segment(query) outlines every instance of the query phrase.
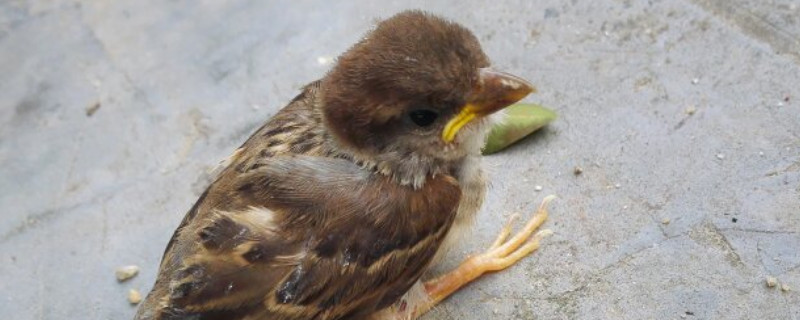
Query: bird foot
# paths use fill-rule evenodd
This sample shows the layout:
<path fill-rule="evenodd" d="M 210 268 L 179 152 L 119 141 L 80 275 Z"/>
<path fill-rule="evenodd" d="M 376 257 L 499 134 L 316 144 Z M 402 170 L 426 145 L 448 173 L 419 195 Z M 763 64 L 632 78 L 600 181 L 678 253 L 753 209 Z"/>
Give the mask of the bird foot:
<path fill-rule="evenodd" d="M 487 272 L 499 271 L 507 268 L 539 248 L 541 239 L 552 234 L 551 230 L 547 229 L 535 232 L 544 222 L 547 218 L 547 204 L 556 197 L 551 195 L 545 198 L 534 215 L 520 231 L 510 238 L 512 228 L 519 215 L 513 215 L 502 229 L 489 249 L 481 254 L 470 256 L 456 269 L 438 278 L 426 282 L 424 286 L 434 305 L 447 297 L 465 285 Z"/>
<path fill-rule="evenodd" d="M 556 197 L 551 195 L 543 200 L 538 209 L 522 229 L 509 238 L 514 224 L 519 218 L 518 214 L 513 215 L 502 229 L 488 250 L 482 253 L 470 256 L 455 269 L 435 279 L 416 285 L 407 293 L 405 297 L 379 315 L 376 319 L 386 320 L 403 319 L 415 319 L 423 314 L 464 286 L 487 272 L 494 272 L 503 270 L 511 266 L 539 248 L 541 239 L 553 234 L 552 230 L 546 229 L 535 232 L 548 218 L 547 205 Z"/>

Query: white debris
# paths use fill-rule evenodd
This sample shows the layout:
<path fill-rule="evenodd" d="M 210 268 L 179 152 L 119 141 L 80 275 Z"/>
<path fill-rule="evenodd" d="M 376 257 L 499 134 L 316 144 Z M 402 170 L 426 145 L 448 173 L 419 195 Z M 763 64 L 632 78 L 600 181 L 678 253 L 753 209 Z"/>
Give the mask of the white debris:
<path fill-rule="evenodd" d="M 127 298 L 129 302 L 130 303 L 136 305 L 134 304 L 138 304 L 142 301 L 142 297 L 141 294 L 138 290 L 134 289 L 129 289 Z"/>
<path fill-rule="evenodd" d="M 768 276 L 766 279 L 766 283 L 767 287 L 772 288 L 777 286 L 778 282 L 777 278 L 773 276 Z"/>
<path fill-rule="evenodd" d="M 125 266 L 117 268 L 115 272 L 116 277 L 119 282 L 123 282 L 132 278 L 138 274 L 139 270 L 140 270 L 138 266 L 132 265 L 128 265 L 130 266 Z"/>
<path fill-rule="evenodd" d="M 333 58 L 326 56 L 321 56 L 317 58 L 317 61 L 319 65 L 328 65 L 332 63 L 333 62 Z"/>

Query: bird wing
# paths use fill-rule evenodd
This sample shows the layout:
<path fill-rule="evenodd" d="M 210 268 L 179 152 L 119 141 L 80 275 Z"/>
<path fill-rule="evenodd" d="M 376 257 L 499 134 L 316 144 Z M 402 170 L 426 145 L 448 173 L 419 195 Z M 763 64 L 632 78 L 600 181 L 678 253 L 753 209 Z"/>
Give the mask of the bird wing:
<path fill-rule="evenodd" d="M 139 315 L 140 319 L 320 319 L 362 318 L 396 301 L 416 282 L 425 270 L 451 226 L 460 198 L 460 189 L 455 179 L 446 175 L 431 177 L 421 189 L 394 184 L 388 177 L 371 173 L 344 159 L 298 155 L 289 155 L 265 159 L 254 169 L 241 173 L 229 171 L 217 180 L 190 211 L 168 247 L 156 285 Z"/>

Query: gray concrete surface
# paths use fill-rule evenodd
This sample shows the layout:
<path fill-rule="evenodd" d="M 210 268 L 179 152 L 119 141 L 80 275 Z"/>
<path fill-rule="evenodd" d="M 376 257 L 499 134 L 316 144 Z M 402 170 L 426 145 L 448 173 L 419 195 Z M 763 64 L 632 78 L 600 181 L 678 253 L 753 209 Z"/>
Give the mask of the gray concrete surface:
<path fill-rule="evenodd" d="M 484 248 L 512 212 L 530 212 L 547 193 L 559 194 L 547 226 L 556 232 L 536 254 L 507 271 L 482 278 L 438 307 L 426 319 L 800 319 L 800 49 L 800 4 L 795 0 L 558 1 L 552 0 L 484 3 L 480 1 L 355 3 L 247 1 L 52 1 L 0 1 L 0 319 L 130 319 L 135 311 L 124 298 L 131 287 L 147 292 L 153 281 L 160 255 L 173 229 L 207 183 L 209 169 L 241 143 L 259 125 L 297 93 L 299 87 L 325 74 L 331 59 L 351 45 L 378 19 L 406 8 L 424 8 L 456 20 L 473 29 L 497 67 L 528 77 L 541 91 L 528 99 L 554 108 L 561 117 L 549 127 L 503 153 L 485 159 L 494 183 L 472 238 L 465 241 L 442 268 L 454 266 L 463 254 Z M 142 266 L 141 275 L 123 284 L 115 282 L 113 268 L 129 264 Z M 769 274 L 794 290 L 786 292 L 764 286 Z M 581 176 L 572 175 L 575 165 L 585 169 Z"/>

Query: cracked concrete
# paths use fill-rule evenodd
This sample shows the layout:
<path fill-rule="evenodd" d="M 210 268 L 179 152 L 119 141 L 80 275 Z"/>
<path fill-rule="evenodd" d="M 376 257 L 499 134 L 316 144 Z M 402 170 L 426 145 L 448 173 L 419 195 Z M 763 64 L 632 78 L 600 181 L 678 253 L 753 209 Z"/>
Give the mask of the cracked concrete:
<path fill-rule="evenodd" d="M 546 129 L 485 161 L 493 184 L 473 234 L 437 270 L 453 268 L 464 254 L 485 248 L 512 212 L 531 212 L 546 194 L 558 194 L 547 226 L 556 232 L 533 257 L 504 272 L 485 276 L 436 308 L 426 319 L 800 319 L 800 93 L 800 5 L 793 0 L 569 1 L 506 1 L 488 5 L 475 1 L 369 3 L 209 1 L 33 1 L 0 1 L 0 262 L 0 319 L 130 319 L 135 309 L 124 300 L 129 288 L 148 290 L 167 239 L 208 181 L 209 172 L 267 118 L 292 98 L 301 86 L 325 74 L 332 59 L 358 39 L 375 20 L 406 8 L 424 8 L 461 22 L 474 31 L 497 67 L 529 78 L 541 91 L 528 99 L 556 109 L 560 118 Z M 140 276 L 120 285 L 114 278 L 114 267 L 131 264 L 142 266 Z M 794 291 L 765 288 L 765 277 L 774 276 Z M 584 168 L 581 176 L 572 175 L 575 165 Z"/>

